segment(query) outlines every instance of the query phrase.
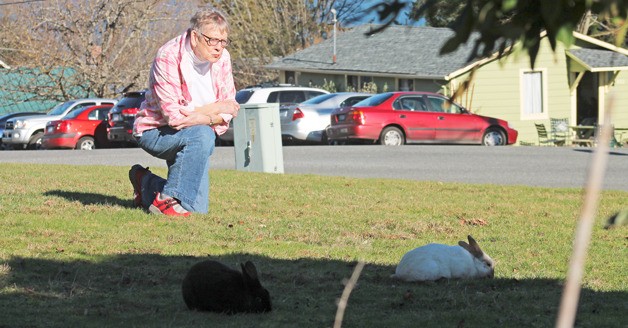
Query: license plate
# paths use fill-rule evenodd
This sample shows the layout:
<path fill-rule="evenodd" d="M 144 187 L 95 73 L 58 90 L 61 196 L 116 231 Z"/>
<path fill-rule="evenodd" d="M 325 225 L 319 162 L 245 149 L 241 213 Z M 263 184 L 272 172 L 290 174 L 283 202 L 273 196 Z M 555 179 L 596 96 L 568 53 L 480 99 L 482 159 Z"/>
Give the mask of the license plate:
<path fill-rule="evenodd" d="M 348 133 L 348 128 L 341 128 L 340 131 L 340 133 Z"/>
<path fill-rule="evenodd" d="M 344 121 L 346 118 L 346 114 L 342 114 L 338 115 L 338 121 Z"/>
<path fill-rule="evenodd" d="M 113 114 L 112 117 L 112 121 L 121 121 L 122 119 L 120 114 Z"/>
<path fill-rule="evenodd" d="M 52 133 L 54 130 L 54 126 L 48 126 L 47 128 L 47 132 Z"/>

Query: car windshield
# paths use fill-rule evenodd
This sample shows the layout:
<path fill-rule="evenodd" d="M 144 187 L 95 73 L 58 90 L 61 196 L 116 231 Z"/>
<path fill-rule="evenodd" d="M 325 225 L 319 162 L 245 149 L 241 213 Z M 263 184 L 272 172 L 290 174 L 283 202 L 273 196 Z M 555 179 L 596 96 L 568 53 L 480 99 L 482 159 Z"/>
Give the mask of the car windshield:
<path fill-rule="evenodd" d="M 71 111 L 71 112 L 64 116 L 64 119 L 73 119 L 75 118 L 82 113 L 87 109 L 91 107 L 91 106 L 88 107 L 80 108 L 76 110 Z"/>
<path fill-rule="evenodd" d="M 319 104 L 335 96 L 335 94 L 323 94 L 318 96 L 317 96 L 303 102 L 302 103 L 302 104 L 313 105 Z"/>
<path fill-rule="evenodd" d="M 378 94 L 367 98 L 353 105 L 355 107 L 364 107 L 377 106 L 379 105 L 388 99 L 394 94 L 390 93 L 381 93 L 383 94 Z"/>
<path fill-rule="evenodd" d="M 254 91 L 252 90 L 239 90 L 241 91 L 237 91 L 236 96 L 235 95 L 236 101 L 240 104 L 245 104 L 251 97 Z"/>
<path fill-rule="evenodd" d="M 129 94 L 131 95 L 127 95 L 117 102 L 115 106 L 117 108 L 139 108 L 144 99 L 144 97 L 140 94 Z"/>
<path fill-rule="evenodd" d="M 76 101 L 70 101 L 66 102 L 59 104 L 52 109 L 46 114 L 51 116 L 55 115 L 61 115 L 65 112 L 67 108 L 71 107 L 75 102 Z"/>

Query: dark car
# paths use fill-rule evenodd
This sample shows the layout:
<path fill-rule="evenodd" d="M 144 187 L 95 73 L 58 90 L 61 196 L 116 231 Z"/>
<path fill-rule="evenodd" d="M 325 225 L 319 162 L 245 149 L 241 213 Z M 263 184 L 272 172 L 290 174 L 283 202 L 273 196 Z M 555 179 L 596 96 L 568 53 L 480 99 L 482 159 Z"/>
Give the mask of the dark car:
<path fill-rule="evenodd" d="M 326 130 L 330 142 L 358 140 L 372 142 L 378 142 L 383 145 L 399 146 L 408 143 L 471 144 L 480 144 L 490 146 L 514 144 L 517 140 L 518 132 L 509 126 L 508 122 L 500 119 L 473 114 L 440 94 L 425 92 L 388 92 L 375 95 L 362 101 L 347 109 L 341 109 L 331 115 L 331 126 Z"/>
<path fill-rule="evenodd" d="M 92 150 L 96 148 L 101 148 L 109 146 L 106 134 L 106 123 L 107 115 L 113 105 L 97 105 L 82 108 L 69 113 L 61 119 L 47 122 L 41 145 L 43 149 L 68 148 L 73 148 L 83 150 Z"/>
<path fill-rule="evenodd" d="M 11 113 L 0 115 L 0 137 L 1 137 L 4 131 L 6 121 L 10 119 L 23 116 L 43 115 L 47 114 L 44 112 L 13 112 L 15 113 Z M 3 145 L 1 138 L 0 139 L 0 150 L 8 149 L 7 145 Z"/>
<path fill-rule="evenodd" d="M 132 134 L 133 126 L 135 118 L 141 104 L 145 99 L 145 91 L 138 91 L 134 92 L 129 92 L 124 95 L 109 112 L 108 117 L 107 139 L 113 144 L 136 145 L 136 141 Z"/>

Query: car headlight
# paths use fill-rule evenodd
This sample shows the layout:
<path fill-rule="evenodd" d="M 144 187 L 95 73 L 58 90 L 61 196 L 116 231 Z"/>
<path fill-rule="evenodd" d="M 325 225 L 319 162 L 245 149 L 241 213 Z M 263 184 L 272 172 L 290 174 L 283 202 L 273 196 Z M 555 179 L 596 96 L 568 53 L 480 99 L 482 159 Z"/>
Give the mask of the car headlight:
<path fill-rule="evenodd" d="M 26 128 L 27 124 L 26 121 L 22 120 L 16 120 L 15 123 L 14 128 L 17 129 Z"/>

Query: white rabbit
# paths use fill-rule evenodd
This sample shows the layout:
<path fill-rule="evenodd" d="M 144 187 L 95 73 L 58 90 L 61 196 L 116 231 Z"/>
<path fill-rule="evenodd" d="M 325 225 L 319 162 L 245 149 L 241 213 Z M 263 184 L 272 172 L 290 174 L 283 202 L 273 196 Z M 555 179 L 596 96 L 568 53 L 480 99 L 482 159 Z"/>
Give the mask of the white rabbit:
<path fill-rule="evenodd" d="M 452 246 L 434 243 L 416 248 L 408 252 L 403 256 L 392 277 L 398 279 L 406 281 L 432 281 L 444 278 L 448 279 L 453 278 L 493 278 L 494 274 L 494 261 L 482 251 L 476 241 L 469 234 L 468 238 L 469 242 L 459 241 L 458 246 Z"/>

